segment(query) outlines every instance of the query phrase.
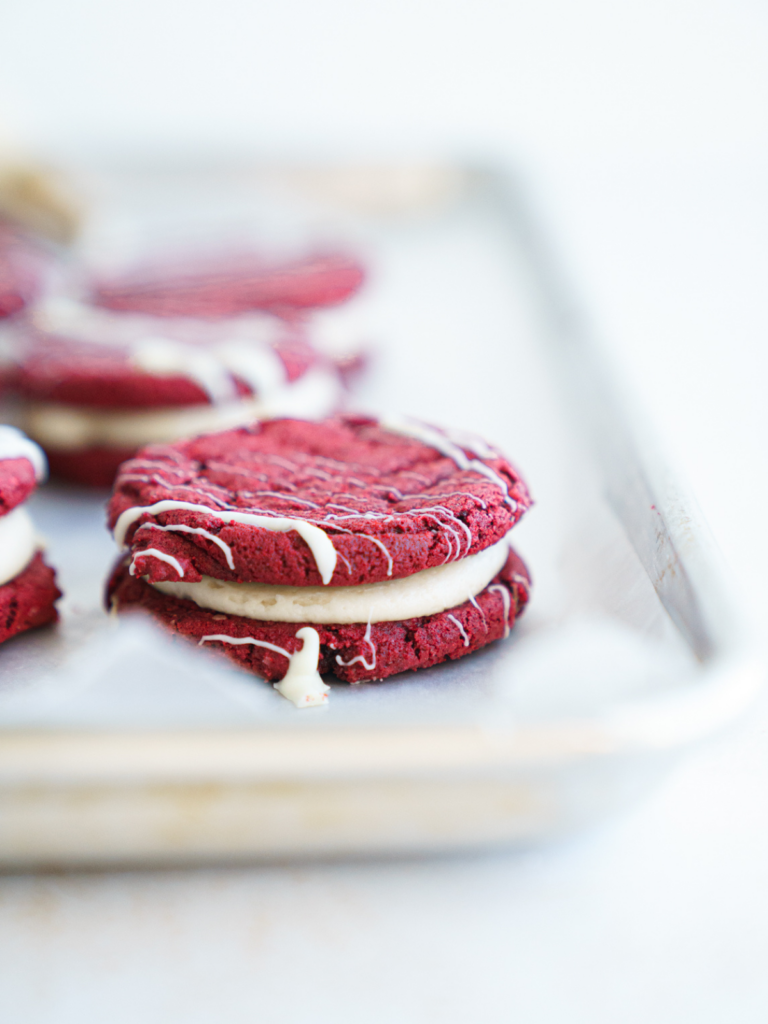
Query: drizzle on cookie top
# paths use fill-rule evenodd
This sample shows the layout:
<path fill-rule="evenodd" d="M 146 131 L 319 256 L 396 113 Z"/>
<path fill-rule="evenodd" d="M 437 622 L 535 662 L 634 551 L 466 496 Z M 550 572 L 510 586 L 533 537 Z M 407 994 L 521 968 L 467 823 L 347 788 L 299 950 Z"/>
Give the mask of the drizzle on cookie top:
<path fill-rule="evenodd" d="M 479 552 L 499 541 L 532 504 L 519 473 L 503 456 L 480 440 L 458 438 L 414 421 L 383 422 L 365 417 L 340 417 L 317 423 L 284 418 L 169 445 L 150 446 L 122 466 L 109 507 L 109 521 L 117 542 L 130 548 L 134 560 L 151 582 L 184 579 L 193 583 L 204 575 L 225 580 L 301 586 L 322 584 L 344 586 L 399 578 Z"/>

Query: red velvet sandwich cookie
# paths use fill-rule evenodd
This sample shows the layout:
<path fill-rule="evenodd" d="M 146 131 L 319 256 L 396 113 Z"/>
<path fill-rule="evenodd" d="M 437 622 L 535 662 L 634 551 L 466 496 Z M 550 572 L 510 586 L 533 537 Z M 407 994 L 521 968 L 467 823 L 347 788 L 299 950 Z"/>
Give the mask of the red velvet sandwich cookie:
<path fill-rule="evenodd" d="M 108 601 L 119 609 L 142 605 L 177 632 L 218 647 L 268 680 L 281 680 L 279 690 L 301 705 L 321 702 L 326 692 L 317 671 L 351 682 L 374 680 L 460 656 L 504 635 L 528 600 L 529 577 L 520 559 L 509 548 L 508 533 L 531 504 L 524 481 L 503 455 L 480 440 L 458 437 L 413 421 L 382 422 L 364 417 L 342 417 L 315 423 L 285 418 L 168 445 L 148 447 L 122 466 L 109 507 L 109 523 L 118 544 L 128 549 L 109 582 Z"/>
<path fill-rule="evenodd" d="M 341 368 L 309 344 L 303 327 L 266 313 L 253 313 L 212 321 L 111 312 L 65 300 L 51 300 L 30 310 L 16 330 L 18 367 L 14 386 L 24 401 L 24 428 L 46 451 L 52 472 L 63 478 L 98 486 L 109 486 L 120 463 L 133 455 L 143 445 L 225 428 L 257 419 L 288 415 L 323 418 L 338 408 L 345 392 Z"/>
<path fill-rule="evenodd" d="M 30 516 L 24 506 L 25 501 L 46 472 L 45 461 L 42 451 L 19 431 L 11 426 L 0 426 L 0 642 L 28 629 L 56 621 L 57 613 L 53 603 L 62 595 L 55 584 L 55 573 L 43 560 Z"/>
<path fill-rule="evenodd" d="M 115 277 L 98 281 L 93 288 L 93 302 L 114 310 L 140 312 L 157 316 L 212 317 L 230 316 L 254 310 L 270 311 L 284 315 L 294 311 L 330 306 L 345 301 L 358 290 L 364 279 L 364 271 L 359 262 L 342 255 L 320 255 L 280 264 L 272 263 L 253 253 L 241 253 L 216 258 L 204 257 L 185 263 L 175 262 L 142 267 Z"/>

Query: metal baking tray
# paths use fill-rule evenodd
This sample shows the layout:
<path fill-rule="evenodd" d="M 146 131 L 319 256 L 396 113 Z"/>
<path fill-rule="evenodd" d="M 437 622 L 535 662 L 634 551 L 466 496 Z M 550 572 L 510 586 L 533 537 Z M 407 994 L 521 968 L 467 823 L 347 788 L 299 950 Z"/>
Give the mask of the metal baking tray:
<path fill-rule="evenodd" d="M 705 524 L 612 372 L 559 271 L 518 179 L 505 170 L 462 167 L 176 166 L 91 167 L 92 215 L 82 246 L 85 258 L 122 259 L 138 242 L 217 232 L 289 249 L 328 240 L 360 251 L 372 269 L 370 284 L 348 307 L 322 315 L 326 337 L 369 341 L 377 356 L 352 406 L 406 414 L 488 437 L 520 466 L 538 502 L 513 534 L 535 580 L 531 605 L 509 638 L 459 661 L 373 685 L 333 685 L 328 707 L 298 711 L 264 682 L 240 672 L 214 654 L 170 638 L 144 619 L 112 620 L 101 608 L 102 587 L 116 551 L 104 525 L 104 495 L 49 484 L 32 500 L 33 512 L 65 591 L 59 628 L 19 637 L 0 648 L 0 865 L 4 868 L 199 862 L 432 851 L 540 841 L 594 821 L 642 793 L 687 747 L 733 721 L 751 702 L 765 675 Z"/>

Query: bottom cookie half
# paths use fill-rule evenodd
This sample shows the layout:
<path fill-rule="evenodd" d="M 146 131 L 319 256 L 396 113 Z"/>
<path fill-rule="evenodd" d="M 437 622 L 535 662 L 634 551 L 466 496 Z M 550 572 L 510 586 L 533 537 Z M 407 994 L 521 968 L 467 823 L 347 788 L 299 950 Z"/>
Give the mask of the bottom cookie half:
<path fill-rule="evenodd" d="M 0 587 L 0 643 L 24 631 L 57 621 L 58 615 L 53 603 L 62 595 L 55 583 L 55 573 L 43 560 L 42 554 L 38 553 L 24 570 L 11 580 Z"/>
<path fill-rule="evenodd" d="M 377 680 L 405 671 L 429 667 L 449 659 L 456 659 L 506 635 L 527 603 L 531 581 L 526 568 L 519 556 L 512 551 L 502 570 L 481 593 L 454 608 L 429 616 L 393 622 L 335 625 L 271 622 L 218 613 L 201 608 L 191 601 L 163 594 L 141 578 L 129 576 L 127 561 L 122 561 L 115 569 L 106 591 L 108 605 L 122 611 L 133 607 L 145 609 L 175 632 L 221 650 L 237 664 L 272 682 L 282 679 L 289 665 L 286 654 L 246 641 L 250 638 L 294 654 L 303 646 L 295 635 L 302 626 L 310 626 L 317 631 L 320 641 L 319 672 L 352 683 Z"/>

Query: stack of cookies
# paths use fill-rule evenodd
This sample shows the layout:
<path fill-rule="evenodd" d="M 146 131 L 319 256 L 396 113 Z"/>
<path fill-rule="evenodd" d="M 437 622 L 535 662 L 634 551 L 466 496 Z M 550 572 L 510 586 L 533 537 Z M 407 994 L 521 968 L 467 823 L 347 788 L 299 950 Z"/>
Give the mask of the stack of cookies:
<path fill-rule="evenodd" d="M 117 543 L 126 549 L 109 582 L 108 602 L 117 611 L 143 607 L 173 631 L 220 650 L 237 663 L 270 681 L 299 707 L 325 702 L 328 689 L 320 677 L 326 673 L 351 683 L 375 680 L 462 656 L 505 636 L 528 600 L 530 576 L 509 542 L 509 533 L 531 503 L 520 473 L 498 452 L 480 440 L 459 442 L 443 431 L 413 422 L 385 423 L 361 416 L 312 422 L 282 419 L 148 449 L 122 466 L 109 507 L 109 521 Z"/>

